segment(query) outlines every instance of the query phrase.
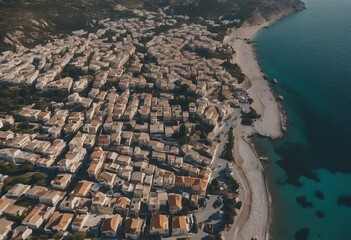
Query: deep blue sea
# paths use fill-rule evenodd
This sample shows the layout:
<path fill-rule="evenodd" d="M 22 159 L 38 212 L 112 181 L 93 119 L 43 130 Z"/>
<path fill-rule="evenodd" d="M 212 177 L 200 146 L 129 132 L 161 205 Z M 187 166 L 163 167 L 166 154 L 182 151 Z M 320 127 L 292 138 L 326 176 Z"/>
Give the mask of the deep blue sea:
<path fill-rule="evenodd" d="M 269 156 L 272 161 L 266 167 L 270 181 L 273 201 L 273 218 L 272 233 L 274 240 L 320 240 L 338 240 L 344 239 L 351 240 L 351 12 L 351 0 L 305 0 L 307 9 L 283 19 L 274 24 L 268 29 L 262 29 L 255 38 L 255 48 L 260 65 L 270 78 L 276 78 L 279 83 L 271 86 L 276 94 L 282 94 L 286 100 L 282 103 L 288 114 L 288 131 L 282 139 L 272 141 L 260 138 L 254 139 L 262 154 Z"/>

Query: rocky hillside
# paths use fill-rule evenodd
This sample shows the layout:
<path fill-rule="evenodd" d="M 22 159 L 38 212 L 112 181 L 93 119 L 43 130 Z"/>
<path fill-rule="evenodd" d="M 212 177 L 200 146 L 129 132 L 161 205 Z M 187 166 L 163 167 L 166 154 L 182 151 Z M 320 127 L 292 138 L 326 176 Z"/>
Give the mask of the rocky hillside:
<path fill-rule="evenodd" d="M 10 48 L 14 45 L 20 45 L 29 46 L 38 44 L 48 40 L 57 35 L 71 32 L 73 30 L 92 27 L 91 23 L 95 20 L 110 18 L 112 19 L 129 16 L 124 11 L 116 11 L 116 6 L 121 4 L 131 9 L 135 9 L 144 8 L 154 10 L 161 7 L 167 14 L 174 14 L 187 15 L 195 21 L 201 17 L 205 19 L 235 21 L 240 24 L 245 23 L 259 23 L 266 20 L 270 20 L 304 8 L 304 4 L 299 0 L 97 0 L 0 0 L 0 51 Z"/>
<path fill-rule="evenodd" d="M 0 38 L 7 43 L 22 44 L 28 46 L 32 44 L 36 44 L 44 40 L 48 40 L 52 36 L 71 31 L 85 26 L 94 19 L 105 18 L 113 13 L 114 1 L 102 0 L 97 1 L 91 0 L 0 0 Z"/>
<path fill-rule="evenodd" d="M 305 5 L 302 1 L 298 0 L 267 0 L 262 2 L 262 4 L 261 4 L 255 8 L 251 15 L 246 21 L 246 23 L 251 24 L 257 24 L 278 19 L 284 16 L 291 14 L 291 13 L 305 9 Z"/>

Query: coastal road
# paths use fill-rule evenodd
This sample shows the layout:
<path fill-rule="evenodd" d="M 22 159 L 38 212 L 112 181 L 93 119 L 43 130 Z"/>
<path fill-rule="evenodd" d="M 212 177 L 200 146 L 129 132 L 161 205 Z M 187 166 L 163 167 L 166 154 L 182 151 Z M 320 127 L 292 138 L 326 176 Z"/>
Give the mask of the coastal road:
<path fill-rule="evenodd" d="M 236 127 L 240 120 L 240 109 L 235 109 L 232 113 L 228 114 L 221 123 L 221 127 L 216 127 L 218 128 L 214 130 L 219 133 L 219 138 L 220 142 L 218 146 L 217 150 L 214 156 L 214 160 L 212 166 L 212 179 L 218 177 L 223 170 L 225 170 L 226 165 L 228 161 L 220 157 L 221 153 L 223 152 L 224 146 L 227 141 L 228 132 L 230 131 L 232 127 Z M 207 203 L 207 207 L 198 211 L 194 213 L 196 217 L 198 223 L 210 223 L 214 224 L 220 221 L 219 212 L 220 208 L 215 209 L 212 204 L 217 200 L 218 195 L 208 195 L 210 198 Z M 190 239 L 201 239 L 209 235 L 199 228 L 198 234 L 191 236 Z M 239 179 L 239 175 L 234 171 L 234 178 L 238 180 L 240 186 L 239 195 L 239 199 L 245 198 L 243 197 L 244 192 Z"/>
<path fill-rule="evenodd" d="M 232 127 L 235 128 L 239 124 L 240 118 L 240 111 L 239 109 L 235 109 L 235 110 L 224 118 L 227 120 L 222 120 L 221 123 L 221 127 L 217 128 L 217 132 L 219 132 L 219 138 L 220 142 L 217 149 L 212 166 L 213 166 L 212 179 L 218 177 L 220 172 L 225 169 L 226 165 L 228 161 L 220 157 L 224 149 L 224 147 L 227 141 L 228 132 L 230 131 Z"/>

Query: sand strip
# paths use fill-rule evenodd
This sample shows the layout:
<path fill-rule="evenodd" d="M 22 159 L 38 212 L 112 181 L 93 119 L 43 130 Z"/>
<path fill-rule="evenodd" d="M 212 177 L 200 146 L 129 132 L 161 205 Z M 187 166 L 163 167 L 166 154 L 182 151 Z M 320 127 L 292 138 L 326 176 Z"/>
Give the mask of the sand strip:
<path fill-rule="evenodd" d="M 270 88 L 268 83 L 264 78 L 256 59 L 252 45 L 246 39 L 252 39 L 257 32 L 269 23 L 266 24 L 244 27 L 235 30 L 224 39 L 224 42 L 231 44 L 235 52 L 233 61 L 241 67 L 243 72 L 251 82 L 251 86 L 248 90 L 250 95 L 254 100 L 252 107 L 262 116 L 260 120 L 256 121 L 254 127 L 247 127 L 239 125 L 235 130 L 235 145 L 234 154 L 236 161 L 236 175 L 241 183 L 244 191 L 245 190 L 242 208 L 235 220 L 233 227 L 227 232 L 222 233 L 224 239 L 247 240 L 255 237 L 259 239 L 269 240 L 270 214 L 270 210 L 271 198 L 267 186 L 263 167 L 254 149 L 254 147 L 247 137 L 255 133 L 272 138 L 277 138 L 282 135 L 281 126 L 281 116 L 279 107 Z"/>

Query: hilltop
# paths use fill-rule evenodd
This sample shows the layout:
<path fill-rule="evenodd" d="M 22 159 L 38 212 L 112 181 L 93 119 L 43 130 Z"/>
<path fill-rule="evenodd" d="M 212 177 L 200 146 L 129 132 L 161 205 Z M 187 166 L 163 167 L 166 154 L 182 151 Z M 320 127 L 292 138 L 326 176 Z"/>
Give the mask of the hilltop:
<path fill-rule="evenodd" d="M 244 23 L 256 24 L 266 20 L 269 20 L 304 8 L 304 3 L 299 0 L 236 0 L 232 1 L 224 0 L 161 0 L 157 1 L 151 0 L 103 0 L 99 1 L 87 0 L 82 0 L 78 1 L 72 0 L 51 0 L 47 1 L 41 0 L 0 0 L 0 40 L 1 38 L 0 50 L 8 49 L 13 45 L 23 45 L 27 47 L 31 47 L 37 44 L 47 41 L 60 34 L 66 34 L 78 29 L 87 29 L 94 27 L 90 24 L 97 20 L 109 18 L 113 20 L 133 15 L 133 11 L 126 11 L 124 7 L 133 10 L 141 9 L 154 10 L 161 8 L 168 14 L 183 15 L 187 15 L 195 21 L 199 18 L 232 22 L 235 20 L 235 24 L 228 25 L 228 27 L 237 27 Z"/>

